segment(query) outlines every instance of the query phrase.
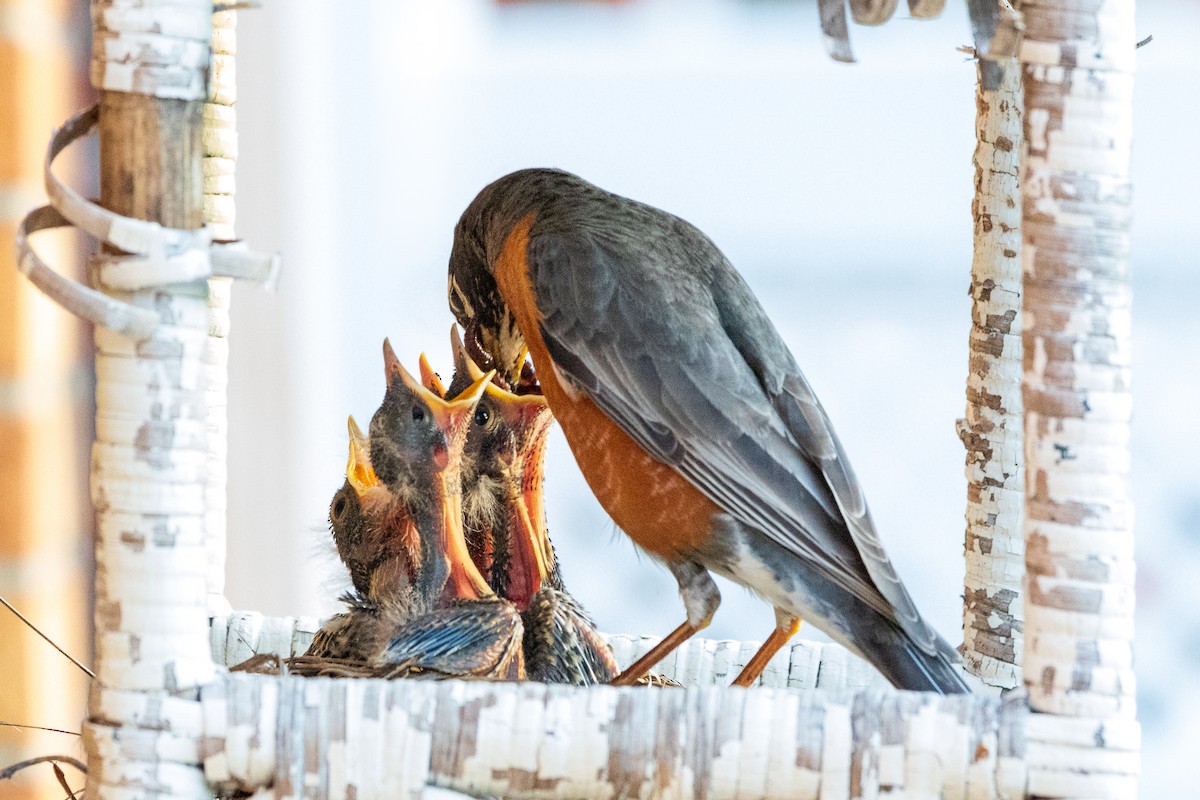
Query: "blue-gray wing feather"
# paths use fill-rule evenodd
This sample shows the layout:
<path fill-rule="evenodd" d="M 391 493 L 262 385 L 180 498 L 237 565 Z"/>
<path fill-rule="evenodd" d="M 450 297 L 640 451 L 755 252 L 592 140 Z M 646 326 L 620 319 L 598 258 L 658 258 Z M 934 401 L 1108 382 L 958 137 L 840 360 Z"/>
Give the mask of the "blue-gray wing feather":
<path fill-rule="evenodd" d="M 686 222 L 640 205 L 629 213 L 658 216 L 648 228 L 662 233 L 635 237 L 602 231 L 549 232 L 530 238 L 529 269 L 542 318 L 541 334 L 561 376 L 586 395 L 655 458 L 674 467 L 726 511 L 817 566 L 835 583 L 895 620 L 923 651 L 935 652 L 935 634 L 921 618 L 882 547 L 858 483 L 823 408 L 750 289 L 709 240 Z"/>

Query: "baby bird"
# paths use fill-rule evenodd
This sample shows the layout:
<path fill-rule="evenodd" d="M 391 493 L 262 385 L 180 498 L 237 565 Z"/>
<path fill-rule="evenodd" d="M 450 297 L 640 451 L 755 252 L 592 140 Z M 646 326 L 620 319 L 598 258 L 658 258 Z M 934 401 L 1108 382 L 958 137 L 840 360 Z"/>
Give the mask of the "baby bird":
<path fill-rule="evenodd" d="M 534 680 L 557 683 L 585 684 L 606 683 L 619 672 L 609 646 L 599 634 L 585 609 L 565 589 L 546 529 L 543 494 L 545 446 L 553 417 L 543 396 L 531 390 L 537 384 L 530 376 L 511 391 L 489 381 L 475 411 L 464 451 L 462 471 L 464 525 L 471 556 L 495 592 L 520 608 L 525 625 L 524 650 L 527 675 Z M 469 385 L 474 385 L 483 374 L 464 347 L 454 326 L 450 333 L 456 371 L 446 396 L 456 397 Z M 436 393 L 442 390 L 440 381 L 423 360 L 422 381 Z"/>
<path fill-rule="evenodd" d="M 388 389 L 383 403 L 372 419 L 370 440 L 352 423 L 347 479 L 331 504 L 331 524 L 337 550 L 350 572 L 355 593 L 345 599 L 351 608 L 327 622 L 306 654 L 368 661 L 378 665 L 404 663 L 421 671 L 460 676 L 518 678 L 523 675 L 522 626 L 517 609 L 495 597 L 471 560 L 462 534 L 458 471 L 465 431 L 489 375 L 478 381 L 451 404 L 423 389 L 402 367 L 387 341 L 384 350 Z"/>
<path fill-rule="evenodd" d="M 341 598 L 350 610 L 330 618 L 317 634 L 305 655 L 368 662 L 381 651 L 395 629 L 413 615 L 415 602 L 413 587 L 420 558 L 418 535 L 409 511 L 383 487 L 370 465 L 366 438 L 351 416 L 348 421 L 350 439 L 345 481 L 331 502 L 329 518 L 335 546 L 350 574 L 353 590 Z"/>

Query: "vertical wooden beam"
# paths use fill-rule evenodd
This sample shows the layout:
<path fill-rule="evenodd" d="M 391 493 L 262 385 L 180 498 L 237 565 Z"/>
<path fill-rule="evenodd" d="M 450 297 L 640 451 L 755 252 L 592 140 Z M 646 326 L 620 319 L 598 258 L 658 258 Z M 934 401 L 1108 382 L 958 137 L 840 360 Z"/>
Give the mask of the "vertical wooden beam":
<path fill-rule="evenodd" d="M 73 5 L 65 0 L 0 0 L 0 262 L 0 383 L 0 592 L 70 653 L 86 659 L 88 637 L 83 515 L 78 497 L 83 453 L 77 441 L 87 396 L 79 379 L 79 325 L 43 299 L 12 265 L 13 240 L 20 216 L 43 201 L 41 170 L 46 141 L 54 127 L 69 113 L 75 83 L 67 29 Z M 0 607 L 0 721 L 77 730 L 85 705 L 87 677 L 9 613 Z M 0 727 L 0 767 L 41 753 L 78 751 L 73 736 Z M 0 798 L 59 798 L 63 795 L 47 766 L 0 783 Z M 44 251 L 66 266 L 78 257 L 69 240 L 47 241 Z M 72 785 L 82 785 L 82 777 L 73 773 Z"/>
<path fill-rule="evenodd" d="M 977 62 L 974 221 L 974 252 L 971 287 L 972 307 L 966 413 L 958 432 L 967 450 L 967 493 L 963 639 L 962 651 L 966 668 L 989 685 L 1008 690 L 1019 685 L 1023 639 L 1022 580 L 1024 573 L 1024 533 L 1022 527 L 1024 477 L 1022 439 L 1020 298 L 1021 294 L 1019 156 L 1023 142 L 1021 71 L 1015 59 L 1007 59 L 999 86 L 988 89 L 985 79 L 986 61 Z"/>
<path fill-rule="evenodd" d="M 1024 67 L 1026 159 L 1023 177 L 1023 286 L 1026 462 L 1026 638 L 1024 678 L 1033 710 L 1047 715 L 1042 737 L 1030 736 L 1030 747 L 1050 745 L 1057 757 L 1030 769 L 1029 794 L 1056 797 L 1133 797 L 1136 793 L 1136 758 L 1120 760 L 1093 752 L 1092 768 L 1081 772 L 1068 764 L 1084 749 L 1110 746 L 1102 736 L 1080 742 L 1065 737 L 1068 731 L 1118 720 L 1136 729 L 1132 644 L 1134 607 L 1133 512 L 1130 488 L 1131 351 L 1130 258 L 1132 99 L 1135 40 L 1134 0 L 1026 0 L 1022 7 L 1026 34 L 1019 53 Z"/>

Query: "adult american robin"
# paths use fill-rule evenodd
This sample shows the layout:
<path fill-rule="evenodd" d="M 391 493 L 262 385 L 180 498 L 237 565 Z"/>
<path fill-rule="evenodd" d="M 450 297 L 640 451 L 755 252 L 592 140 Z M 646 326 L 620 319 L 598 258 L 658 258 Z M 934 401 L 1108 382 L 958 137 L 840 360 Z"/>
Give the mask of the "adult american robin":
<path fill-rule="evenodd" d="M 898 688 L 953 692 L 968 691 L 955 668 L 957 653 L 923 620 L 884 551 L 869 515 L 863 493 L 824 410 L 761 306 L 735 268 L 703 233 L 679 217 L 608 192 L 562 170 L 530 169 L 505 176 L 480 191 L 457 223 L 449 266 L 449 299 L 452 310 L 506 381 L 519 381 L 527 353 L 582 472 L 607 513 L 641 548 L 665 564 L 677 579 L 688 619 L 614 682 L 630 684 L 661 658 L 709 623 L 721 600 L 710 570 L 749 588 L 775 606 L 777 626 L 734 683 L 748 686 L 806 619 L 872 663 Z"/>
<path fill-rule="evenodd" d="M 357 593 L 347 598 L 349 610 L 327 622 L 306 654 L 368 661 L 378 664 L 404 663 L 419 670 L 463 676 L 520 678 L 524 673 L 521 646 L 523 630 L 518 610 L 495 596 L 471 561 L 463 539 L 459 499 L 458 470 L 467 426 L 489 376 L 484 376 L 452 403 L 431 395 L 406 373 L 385 341 L 388 388 L 383 404 L 372 420 L 369 444 L 352 420 L 347 480 L 331 504 L 331 524 L 338 549 L 350 572 Z"/>
<path fill-rule="evenodd" d="M 607 683 L 619 673 L 613 653 L 582 604 L 566 590 L 554 549 L 547 533 L 543 494 L 546 443 L 553 417 L 541 392 L 528 392 L 536 383 L 528 373 L 510 391 L 490 382 L 476 408 L 463 456 L 464 523 L 469 548 L 493 589 L 521 609 L 525 628 L 524 649 L 528 678 L 544 682 L 579 684 Z M 483 374 L 462 343 L 455 326 L 451 327 L 451 341 L 455 370 L 447 395 L 453 397 Z M 427 375 L 428 365 L 423 362 L 422 383 L 440 387 L 435 375 Z"/>

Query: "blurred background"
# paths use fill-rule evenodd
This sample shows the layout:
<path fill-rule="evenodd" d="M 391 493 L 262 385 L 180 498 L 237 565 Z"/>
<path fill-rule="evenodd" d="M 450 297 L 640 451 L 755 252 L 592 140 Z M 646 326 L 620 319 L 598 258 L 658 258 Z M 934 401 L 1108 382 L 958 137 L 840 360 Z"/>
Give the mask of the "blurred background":
<path fill-rule="evenodd" d="M 240 14 L 238 232 L 256 248 L 281 251 L 286 266 L 276 295 L 241 286 L 234 293 L 230 402 L 229 597 L 233 607 L 278 614 L 328 615 L 346 581 L 328 540 L 327 507 L 346 462 L 345 416 L 368 420 L 383 395 L 381 340 L 387 335 L 410 367 L 423 350 L 446 375 L 450 366 L 444 275 L 455 221 L 478 190 L 498 176 L 526 166 L 561 166 L 609 189 L 678 213 L 707 232 L 748 278 L 822 399 L 853 459 L 889 551 L 923 612 L 951 641 L 960 641 L 965 453 L 954 432 L 965 402 L 975 69 L 955 48 L 971 41 L 964 6 L 952 0 L 937 22 L 897 18 L 881 29 L 851 28 L 858 65 L 833 64 L 823 52 L 815 3 L 778 0 L 632 0 L 606 3 L 380 0 L 337 3 L 295 0 Z M 1200 163 L 1189 155 L 1200 115 L 1190 98 L 1200 78 L 1200 6 L 1163 0 L 1141 0 L 1137 38 L 1155 37 L 1139 54 L 1135 125 L 1135 495 L 1138 507 L 1138 710 L 1145 729 L 1143 792 L 1168 797 L 1185 779 L 1200 711 L 1200 604 L 1185 598 L 1200 569 L 1200 476 L 1197 468 L 1200 320 L 1190 301 L 1200 286 L 1200 227 L 1195 224 Z M 91 385 L 86 372 L 87 335 L 16 278 L 11 267 L 0 270 L 0 448 L 0 591 L 75 652 L 87 654 L 88 518 L 84 490 Z M 0 2 L 0 164 L 1 260 L 19 214 L 40 201 L 38 172 L 50 129 L 88 99 L 79 77 L 89 46 L 86 9 L 81 3 Z M 560 435 L 551 445 L 547 492 L 549 523 L 568 584 L 607 631 L 663 635 L 683 619 L 674 581 L 618 534 L 588 492 Z M 0 609 L 0 720 L 79 730 L 84 684 L 71 667 Z M 762 640 L 774 624 L 771 609 L 736 586 L 722 583 L 724 602 L 707 636 Z M 77 752 L 71 737 L 0 728 L 0 766 L 29 750 Z M 86 187 L 96 167 L 79 148 L 76 185 Z M 16 499 L 19 486 L 43 492 L 35 509 Z"/>

